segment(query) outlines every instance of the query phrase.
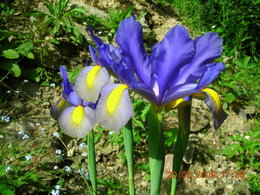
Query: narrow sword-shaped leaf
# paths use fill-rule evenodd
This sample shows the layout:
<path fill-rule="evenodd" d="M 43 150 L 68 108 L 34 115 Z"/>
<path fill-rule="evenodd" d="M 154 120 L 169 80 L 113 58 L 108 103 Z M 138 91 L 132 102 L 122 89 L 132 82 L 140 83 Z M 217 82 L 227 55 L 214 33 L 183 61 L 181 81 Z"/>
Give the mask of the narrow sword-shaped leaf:
<path fill-rule="evenodd" d="M 183 107 L 178 108 L 179 127 L 179 131 L 177 136 L 177 140 L 175 144 L 174 145 L 174 149 L 173 172 L 177 173 L 176 174 L 176 178 L 172 178 L 171 195 L 175 195 L 176 193 L 177 182 L 180 169 L 182 162 L 183 157 L 188 143 L 190 128 L 191 107 L 191 106 L 192 105 L 188 105 Z"/>
<path fill-rule="evenodd" d="M 132 122 L 131 119 L 123 129 L 122 127 L 122 130 L 124 138 L 124 142 L 125 152 L 127 160 L 128 169 L 129 187 L 129 195 L 134 195 L 135 193 L 134 176 L 134 170 L 133 153 L 133 137 L 132 126 Z"/>
<path fill-rule="evenodd" d="M 165 156 L 165 149 L 164 138 L 162 128 L 162 117 L 161 110 L 154 106 L 151 106 L 151 108 L 148 114 L 148 144 L 149 156 L 149 160 L 151 179 L 151 189 L 150 194 L 153 195 L 158 195 L 160 191 L 161 184 L 163 172 Z"/>
<path fill-rule="evenodd" d="M 97 194 L 97 188 L 96 167 L 95 154 L 94 137 L 94 133 L 92 129 L 88 135 L 88 143 L 87 141 L 88 149 L 88 166 L 90 177 L 91 182 L 94 193 L 95 194 Z"/>

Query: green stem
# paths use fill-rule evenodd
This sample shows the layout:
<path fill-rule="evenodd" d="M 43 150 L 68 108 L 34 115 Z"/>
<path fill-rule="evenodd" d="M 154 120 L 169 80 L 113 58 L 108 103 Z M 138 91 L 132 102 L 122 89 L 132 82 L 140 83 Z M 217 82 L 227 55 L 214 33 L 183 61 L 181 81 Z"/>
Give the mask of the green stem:
<path fill-rule="evenodd" d="M 134 176 L 134 171 L 133 154 L 133 138 L 132 125 L 132 121 L 130 120 L 127 124 L 122 130 L 123 131 L 124 139 L 125 152 L 127 160 L 128 170 L 129 188 L 129 195 L 134 195 L 135 193 Z"/>
<path fill-rule="evenodd" d="M 188 105 L 183 107 L 178 108 L 179 127 L 179 131 L 177 137 L 176 143 L 174 145 L 174 150 L 173 169 L 173 173 L 176 173 L 176 178 L 173 178 L 172 181 L 171 191 L 171 195 L 175 195 L 177 190 L 177 184 L 178 178 L 180 171 L 181 166 L 183 157 L 185 153 L 188 142 L 190 129 L 191 106 L 192 105 Z"/>
<path fill-rule="evenodd" d="M 94 137 L 94 133 L 92 129 L 88 135 L 88 144 L 87 142 L 88 148 L 88 166 L 90 177 L 90 181 L 91 179 L 92 187 L 95 195 L 96 193 L 97 195 L 97 190 L 96 173 L 96 169 L 95 154 Z"/>
<path fill-rule="evenodd" d="M 151 179 L 151 190 L 150 194 L 153 195 L 158 195 L 160 191 L 161 184 L 163 172 L 164 163 L 165 157 L 164 138 L 162 128 L 162 119 L 161 110 L 158 108 L 152 105 L 150 110 L 148 114 L 148 142 L 149 156 L 149 160 Z"/>

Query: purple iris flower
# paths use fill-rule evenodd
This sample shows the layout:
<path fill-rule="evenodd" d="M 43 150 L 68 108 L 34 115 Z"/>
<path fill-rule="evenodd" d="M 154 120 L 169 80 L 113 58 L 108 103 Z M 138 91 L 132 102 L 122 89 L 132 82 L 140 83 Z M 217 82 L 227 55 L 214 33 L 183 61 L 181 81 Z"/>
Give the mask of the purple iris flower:
<path fill-rule="evenodd" d="M 118 102 L 119 106 L 125 98 L 123 92 L 129 88 L 140 94 L 158 107 L 164 106 L 183 98 L 187 101 L 195 94 L 200 94 L 204 97 L 214 116 L 215 120 L 215 128 L 219 127 L 226 117 L 218 101 L 219 99 L 209 90 L 202 90 L 207 86 L 212 83 L 225 67 L 223 63 L 214 61 L 221 56 L 223 39 L 218 37 L 218 33 L 210 32 L 194 39 L 196 40 L 191 39 L 187 30 L 179 24 L 168 31 L 163 40 L 157 43 L 152 49 L 151 54 L 147 54 L 143 43 L 142 26 L 134 17 L 130 17 L 121 22 L 117 31 L 115 40 L 119 48 L 103 43 L 101 39 L 94 35 L 90 28 L 90 32 L 97 47 L 97 52 L 94 48 L 90 47 L 91 56 L 94 62 L 106 68 L 114 74 L 125 87 L 116 90 L 116 87 L 105 87 L 101 92 L 101 98 L 100 102 L 97 106 L 98 113 L 105 112 L 110 109 L 109 104 L 113 105 L 117 96 L 120 95 Z M 113 119 L 112 115 L 116 114 L 116 108 L 108 114 L 108 118 L 97 119 L 100 125 L 112 129 L 113 125 L 106 125 Z M 126 112 L 126 101 L 130 104 L 129 100 L 125 100 L 124 109 L 120 114 Z M 127 120 L 133 114 L 130 110 L 127 115 Z M 117 129 L 125 124 L 125 122 L 118 125 Z M 112 93 L 117 95 L 111 98 Z"/>
<path fill-rule="evenodd" d="M 218 37 L 217 33 L 209 33 L 193 40 L 190 38 L 187 30 L 181 26 L 176 26 L 169 31 L 163 40 L 155 45 L 152 50 L 152 54 L 148 55 L 145 50 L 143 43 L 142 32 L 142 25 L 132 17 L 122 21 L 116 34 L 116 39 L 119 49 L 116 48 L 104 43 L 92 33 L 92 36 L 98 48 L 98 58 L 101 59 L 98 63 L 105 67 L 110 67 L 120 80 L 122 82 L 126 84 L 132 89 L 137 91 L 144 95 L 157 106 L 162 106 L 173 100 L 195 93 L 200 87 L 197 82 L 206 71 L 213 71 L 209 82 L 203 83 L 207 85 L 211 83 L 225 67 L 222 63 L 214 63 L 213 60 L 219 58 L 222 52 L 222 38 Z M 118 60 L 110 57 L 113 53 L 117 53 Z M 110 47 L 110 50 L 104 50 L 101 48 L 107 48 Z M 118 55 L 118 49 L 121 52 Z M 96 59 L 95 55 L 92 59 Z"/>
<path fill-rule="evenodd" d="M 103 43 L 101 39 L 94 34 L 92 29 L 89 25 L 88 29 L 95 43 L 98 48 L 98 51 L 90 45 L 89 46 L 89 50 L 91 55 L 92 61 L 93 61 L 95 65 L 100 65 L 104 67 L 111 72 L 112 70 L 112 65 L 113 63 L 117 63 L 120 61 L 121 57 L 119 50 L 117 48 L 110 44 L 107 44 Z M 98 52 L 98 56 L 97 54 Z"/>
<path fill-rule="evenodd" d="M 67 75 L 66 68 L 63 66 L 60 67 L 61 72 L 62 80 L 63 78 L 62 85 L 63 90 L 62 93 L 62 97 L 51 110 L 51 115 L 54 119 L 58 120 L 60 126 L 64 133 L 72 137 L 79 138 L 86 136 L 90 130 L 91 130 L 95 123 L 95 117 L 94 110 L 96 107 L 96 103 L 89 102 L 85 101 L 79 97 L 75 91 L 74 92 L 73 86 L 69 81 Z"/>

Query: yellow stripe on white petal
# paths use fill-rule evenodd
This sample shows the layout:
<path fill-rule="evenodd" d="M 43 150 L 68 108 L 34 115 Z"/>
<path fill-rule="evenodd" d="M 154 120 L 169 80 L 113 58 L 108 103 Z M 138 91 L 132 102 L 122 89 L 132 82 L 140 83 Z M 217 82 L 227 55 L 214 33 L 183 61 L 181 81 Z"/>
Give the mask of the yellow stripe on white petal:
<path fill-rule="evenodd" d="M 84 115 L 84 110 L 83 106 L 79 106 L 75 108 L 72 113 L 72 120 L 73 124 L 78 125 L 80 125 L 81 121 L 82 122 Z"/>
<path fill-rule="evenodd" d="M 88 73 L 86 77 L 86 83 L 87 87 L 92 88 L 94 87 L 94 85 L 97 75 L 102 67 L 100 66 L 94 66 Z"/>
<path fill-rule="evenodd" d="M 127 85 L 123 84 L 116 87 L 116 88 L 112 90 L 112 91 L 109 95 L 106 102 L 106 106 L 107 110 L 110 115 L 113 115 L 117 108 L 119 104 L 123 94 L 124 90 L 128 88 Z"/>
<path fill-rule="evenodd" d="M 133 115 L 133 110 L 131 102 L 128 91 L 128 87 L 126 85 L 122 84 L 117 84 L 113 85 L 105 85 L 101 92 L 101 96 L 97 105 L 95 112 L 96 119 L 98 124 L 105 129 L 109 129 L 118 132 L 120 128 L 124 127 Z"/>
<path fill-rule="evenodd" d="M 71 107 L 67 108 L 64 110 L 59 118 L 59 124 L 63 132 L 67 135 L 74 138 L 82 138 L 86 136 L 91 130 L 95 124 L 95 120 L 94 111 L 90 108 L 88 107 L 78 106 L 76 107 Z"/>
<path fill-rule="evenodd" d="M 83 100 L 91 102 L 96 102 L 99 96 L 102 87 L 109 82 L 109 77 L 108 73 L 106 69 L 101 67 L 102 66 L 86 66 L 78 76 L 75 81 L 75 90 L 77 93 Z"/>
<path fill-rule="evenodd" d="M 192 96 L 199 99 L 204 99 L 206 104 L 209 108 L 213 115 L 214 121 L 214 128 L 216 129 L 220 127 L 220 126 L 224 121 L 227 117 L 227 115 L 222 108 L 220 99 L 216 91 L 212 89 L 208 88 L 206 88 L 202 90 L 201 89 L 202 93 L 197 93 Z"/>
<path fill-rule="evenodd" d="M 176 100 L 174 100 L 165 105 L 166 111 L 167 111 L 177 108 L 191 104 L 190 103 L 190 102 L 183 99 L 184 98 L 180 98 Z"/>

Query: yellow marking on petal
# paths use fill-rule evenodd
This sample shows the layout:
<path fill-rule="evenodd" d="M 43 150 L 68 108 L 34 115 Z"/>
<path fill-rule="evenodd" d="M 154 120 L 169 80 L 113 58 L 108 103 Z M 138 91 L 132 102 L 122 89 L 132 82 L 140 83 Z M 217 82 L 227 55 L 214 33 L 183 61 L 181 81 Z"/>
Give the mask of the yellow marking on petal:
<path fill-rule="evenodd" d="M 177 108 L 190 104 L 190 102 L 183 99 L 184 98 L 180 98 L 176 100 L 174 100 L 170 102 L 165 106 L 167 111 L 171 110 L 172 109 Z"/>
<path fill-rule="evenodd" d="M 81 122 L 84 116 L 84 110 L 83 106 L 79 106 L 75 108 L 72 113 L 72 121 L 75 125 L 79 125 Z"/>
<path fill-rule="evenodd" d="M 57 106 L 59 110 L 60 110 L 64 109 L 65 105 L 67 101 L 68 100 L 62 99 L 58 104 Z"/>
<path fill-rule="evenodd" d="M 102 67 L 100 66 L 94 66 L 88 73 L 86 77 L 86 83 L 89 88 L 92 88 L 94 84 L 96 77 L 99 71 Z"/>
<path fill-rule="evenodd" d="M 124 84 L 120 85 L 113 89 L 111 93 L 109 95 L 106 102 L 106 107 L 109 114 L 112 115 L 115 111 L 117 107 L 122 96 L 124 90 L 128 88 L 128 86 Z"/>
<path fill-rule="evenodd" d="M 219 97 L 216 91 L 215 90 L 208 88 L 204 88 L 206 89 L 201 90 L 207 93 L 209 95 L 210 95 L 216 105 L 217 111 L 220 111 L 222 107 L 221 106 L 220 98 Z"/>
<path fill-rule="evenodd" d="M 218 112 L 219 111 L 222 109 L 220 99 L 216 91 L 212 89 L 208 88 L 204 88 L 206 89 L 202 89 L 201 91 L 206 92 L 213 100 L 216 106 Z M 200 93 L 196 93 L 191 96 L 202 100 L 205 99 L 206 95 L 207 94 Z"/>

